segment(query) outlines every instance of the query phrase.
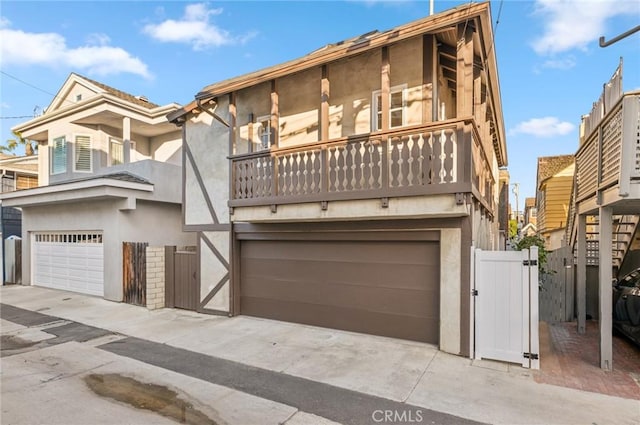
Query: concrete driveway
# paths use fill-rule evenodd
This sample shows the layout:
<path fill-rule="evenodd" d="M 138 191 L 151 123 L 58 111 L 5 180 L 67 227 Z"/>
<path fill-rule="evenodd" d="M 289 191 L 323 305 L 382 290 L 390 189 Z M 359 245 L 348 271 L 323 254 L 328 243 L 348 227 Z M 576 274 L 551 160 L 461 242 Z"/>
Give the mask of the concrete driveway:
<path fill-rule="evenodd" d="M 326 384 L 326 388 L 336 388 L 367 396 L 372 400 L 400 403 L 475 421 L 500 424 L 640 424 L 640 402 L 535 382 L 530 371 L 519 366 L 487 361 L 476 361 L 439 352 L 433 345 L 241 316 L 232 318 L 219 317 L 172 309 L 150 311 L 145 308 L 107 301 L 99 298 L 35 287 L 1 287 L 0 298 L 2 303 L 110 331 L 121 337 L 128 336 L 152 343 L 160 350 L 184 350 L 219 361 L 230 361 L 253 369 L 246 370 L 274 372 L 279 377 L 303 379 L 299 382 Z M 311 424 L 328 422 L 311 412 L 300 409 L 296 421 L 309 419 Z M 3 333 L 14 325 L 2 320 Z M 267 400 L 288 407 L 287 400 Z M 100 356 L 110 357 L 117 354 L 101 352 Z M 364 423 L 372 423 L 370 411 Z M 288 420 L 297 412 L 293 408 Z M 121 356 L 119 361 L 131 362 Z"/>

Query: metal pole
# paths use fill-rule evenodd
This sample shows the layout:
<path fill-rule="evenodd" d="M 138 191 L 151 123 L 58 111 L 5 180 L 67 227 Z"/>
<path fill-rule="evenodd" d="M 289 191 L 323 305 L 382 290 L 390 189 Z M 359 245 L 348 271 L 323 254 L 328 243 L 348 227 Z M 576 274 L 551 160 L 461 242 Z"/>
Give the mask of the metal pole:
<path fill-rule="evenodd" d="M 434 13 L 434 0 L 431 0 L 429 1 L 430 5 L 429 14 L 431 17 Z"/>

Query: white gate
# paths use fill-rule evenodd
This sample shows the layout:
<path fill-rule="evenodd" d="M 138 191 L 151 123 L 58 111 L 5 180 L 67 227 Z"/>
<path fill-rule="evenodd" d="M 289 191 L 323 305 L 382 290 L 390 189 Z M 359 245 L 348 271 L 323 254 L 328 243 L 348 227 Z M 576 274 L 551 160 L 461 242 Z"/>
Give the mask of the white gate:
<path fill-rule="evenodd" d="M 475 300 L 475 358 L 492 359 L 521 364 L 525 367 L 539 369 L 538 304 L 538 248 L 533 246 L 530 250 L 514 251 L 489 251 L 475 250 L 475 281 L 472 295 Z"/>

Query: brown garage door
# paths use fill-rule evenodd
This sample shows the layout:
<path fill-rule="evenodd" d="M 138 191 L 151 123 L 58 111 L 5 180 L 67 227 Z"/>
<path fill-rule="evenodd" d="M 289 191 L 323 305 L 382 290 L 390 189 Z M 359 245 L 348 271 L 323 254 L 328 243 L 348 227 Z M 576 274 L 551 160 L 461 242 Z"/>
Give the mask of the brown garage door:
<path fill-rule="evenodd" d="M 240 313 L 274 319 L 433 343 L 439 342 L 439 241 L 377 240 L 242 240 L 240 247 Z"/>

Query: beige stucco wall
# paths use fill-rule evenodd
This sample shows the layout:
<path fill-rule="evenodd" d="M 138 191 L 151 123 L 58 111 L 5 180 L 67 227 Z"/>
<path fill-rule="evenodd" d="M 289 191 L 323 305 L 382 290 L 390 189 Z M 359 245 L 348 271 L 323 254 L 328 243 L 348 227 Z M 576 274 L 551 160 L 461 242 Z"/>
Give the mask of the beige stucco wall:
<path fill-rule="evenodd" d="M 270 206 L 247 207 L 235 208 L 231 220 L 235 222 L 267 222 L 290 221 L 328 221 L 382 219 L 422 218 L 449 217 L 459 217 L 468 215 L 468 208 L 464 205 L 456 205 L 455 195 L 444 194 L 440 195 L 413 197 L 390 198 L 388 207 L 383 208 L 380 199 L 339 201 L 329 202 L 327 210 L 322 210 L 320 203 L 306 203 L 286 205 L 278 205 L 276 212 L 272 212 Z"/>
<path fill-rule="evenodd" d="M 68 95 L 63 99 L 65 100 L 61 103 L 61 107 L 64 107 L 86 100 L 91 97 L 95 96 L 96 93 L 92 90 L 88 89 L 85 85 L 75 83 L 72 87 Z M 79 94 L 81 98 L 78 102 L 77 97 Z"/>
<path fill-rule="evenodd" d="M 372 92 L 380 89 L 381 85 L 380 67 L 382 62 L 380 50 L 374 50 L 351 58 L 338 61 L 329 65 L 328 70 L 330 85 L 329 110 L 329 138 L 332 139 L 371 132 L 371 112 Z"/>
<path fill-rule="evenodd" d="M 422 67 L 423 59 L 422 37 L 417 37 L 404 42 L 395 44 L 389 47 L 390 75 L 390 83 L 391 87 L 406 84 L 405 94 L 406 110 L 406 125 L 418 125 L 423 123 L 423 117 L 422 115 L 423 103 Z"/>
<path fill-rule="evenodd" d="M 225 276 L 228 272 L 227 267 L 220 260 L 204 241 L 204 238 L 211 243 L 228 264 L 230 260 L 230 235 L 228 231 L 219 231 L 217 232 L 203 232 L 201 236 L 200 247 L 200 273 L 201 277 L 200 286 L 200 301 L 202 302 L 208 295 Z M 228 280 L 215 296 L 211 298 L 204 308 L 228 312 L 230 303 L 230 281 Z"/>
<path fill-rule="evenodd" d="M 256 150 L 256 145 L 261 144 L 256 131 L 253 127 L 250 138 L 249 131 L 249 126 L 250 118 L 253 118 L 254 124 L 259 117 L 270 116 L 271 112 L 271 84 L 267 82 L 250 88 L 238 91 L 236 98 L 236 126 L 237 124 L 235 153 L 243 153 Z"/>
<path fill-rule="evenodd" d="M 165 162 L 177 165 L 181 165 L 182 157 L 182 134 L 179 129 L 174 132 L 151 138 L 149 142 L 150 155 L 151 159 L 162 162 Z"/>
<path fill-rule="evenodd" d="M 321 74 L 320 67 L 312 69 L 278 79 L 279 124 L 279 137 L 278 146 L 285 147 L 318 141 L 318 122 L 320 102 Z"/>
<path fill-rule="evenodd" d="M 454 354 L 460 354 L 461 350 L 461 316 L 460 303 L 462 294 L 461 291 L 461 250 L 462 242 L 460 229 L 441 229 L 440 248 L 441 252 L 440 257 L 440 350 Z"/>
<path fill-rule="evenodd" d="M 196 170 L 200 174 L 206 191 L 220 223 L 229 223 L 229 216 L 227 203 L 229 192 L 228 128 L 223 125 L 204 112 L 186 123 L 186 133 L 187 145 L 196 163 L 195 170 L 187 158 L 185 165 L 185 180 L 184 184 L 185 204 L 185 225 L 214 225 L 214 220 L 209 210 L 205 197 L 196 177 Z M 228 101 L 226 97 L 219 99 L 215 112 L 226 121 L 229 117 Z"/>

